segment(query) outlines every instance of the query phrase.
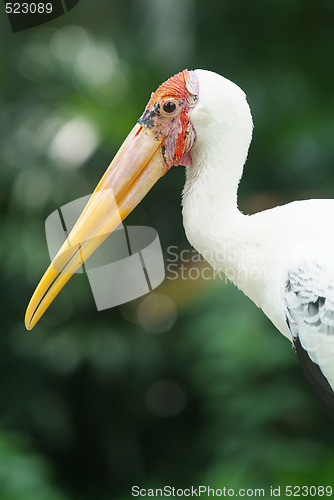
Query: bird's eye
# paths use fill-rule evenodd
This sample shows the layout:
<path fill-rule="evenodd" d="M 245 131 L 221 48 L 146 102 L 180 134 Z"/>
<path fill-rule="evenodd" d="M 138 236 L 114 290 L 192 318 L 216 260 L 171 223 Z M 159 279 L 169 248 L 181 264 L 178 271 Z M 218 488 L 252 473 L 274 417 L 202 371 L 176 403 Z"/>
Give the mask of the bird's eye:
<path fill-rule="evenodd" d="M 177 107 L 177 106 L 176 102 L 172 101 L 173 100 L 168 100 L 163 104 L 163 108 L 164 112 L 168 114 L 172 114 L 176 111 Z"/>

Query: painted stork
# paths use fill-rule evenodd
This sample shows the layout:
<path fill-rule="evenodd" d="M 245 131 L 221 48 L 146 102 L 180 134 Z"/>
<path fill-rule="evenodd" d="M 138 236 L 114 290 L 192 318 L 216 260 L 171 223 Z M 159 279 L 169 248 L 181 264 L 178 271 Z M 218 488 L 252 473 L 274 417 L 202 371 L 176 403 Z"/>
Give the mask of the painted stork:
<path fill-rule="evenodd" d="M 214 268 L 224 272 L 268 317 L 283 335 L 292 341 L 309 379 L 330 412 L 334 416 L 334 266 L 332 253 L 334 241 L 334 200 L 313 200 L 297 201 L 252 215 L 245 215 L 237 209 L 237 191 L 251 140 L 253 126 L 251 114 L 244 92 L 235 84 L 220 75 L 205 70 L 183 71 L 163 83 L 151 96 L 143 114 L 128 136 L 105 173 L 69 236 L 41 280 L 28 306 L 25 321 L 27 329 L 32 329 L 55 297 L 76 270 L 137 205 L 160 177 L 174 165 L 185 165 L 186 179 L 183 195 L 183 221 L 188 240 Z M 107 196 L 111 189 L 114 196 Z"/>

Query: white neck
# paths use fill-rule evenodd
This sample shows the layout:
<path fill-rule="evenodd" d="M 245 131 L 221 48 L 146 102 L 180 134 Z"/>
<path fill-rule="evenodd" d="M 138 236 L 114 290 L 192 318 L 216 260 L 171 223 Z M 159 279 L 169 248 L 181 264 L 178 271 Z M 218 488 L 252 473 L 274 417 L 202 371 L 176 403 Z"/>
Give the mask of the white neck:
<path fill-rule="evenodd" d="M 203 155 L 203 150 L 197 155 L 197 148 L 201 146 L 196 144 L 193 148 L 193 162 L 186 172 L 186 180 L 183 193 L 183 221 L 187 237 L 190 242 L 216 269 L 220 269 L 226 273 L 231 267 L 237 265 L 235 261 L 236 250 L 240 250 L 244 236 L 243 231 L 246 217 L 237 208 L 237 193 L 239 180 L 242 170 L 242 162 L 240 162 L 237 169 L 231 158 L 222 167 L 218 158 L 207 150 Z"/>
<path fill-rule="evenodd" d="M 252 119 L 248 105 L 241 89 L 231 82 L 208 72 L 200 72 L 196 71 L 199 77 L 200 89 L 200 100 L 191 117 L 197 136 L 195 143 L 191 151 L 192 165 L 188 167 L 183 195 L 183 221 L 188 240 L 216 269 L 220 269 L 238 285 L 245 290 L 246 284 L 241 282 L 248 271 L 246 268 L 249 263 L 249 254 L 252 250 L 251 234 L 247 228 L 248 218 L 239 211 L 237 205 L 237 192 L 252 135 Z M 201 88 L 204 94 L 207 85 L 211 85 L 211 89 L 202 96 Z"/>
<path fill-rule="evenodd" d="M 252 120 L 249 108 L 243 93 L 236 85 L 217 75 L 201 70 L 195 70 L 199 80 L 199 102 L 192 112 L 191 119 L 197 135 L 196 140 L 191 150 L 192 165 L 187 168 L 187 176 L 183 194 L 183 221 L 187 237 L 190 242 L 215 269 L 220 270 L 262 309 L 283 334 L 289 337 L 280 301 L 284 270 L 280 247 L 275 239 L 267 237 L 273 226 L 273 219 L 268 211 L 250 216 L 243 215 L 237 208 L 237 192 L 252 135 Z"/>

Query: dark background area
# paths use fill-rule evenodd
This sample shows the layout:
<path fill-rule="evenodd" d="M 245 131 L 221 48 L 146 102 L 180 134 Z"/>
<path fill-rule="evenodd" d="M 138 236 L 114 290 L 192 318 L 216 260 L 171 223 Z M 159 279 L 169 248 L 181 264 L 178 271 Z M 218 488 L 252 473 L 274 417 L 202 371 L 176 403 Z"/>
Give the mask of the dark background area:
<path fill-rule="evenodd" d="M 217 277 L 192 253 L 183 231 L 180 203 L 185 171 L 180 167 L 170 170 L 128 219 L 128 224 L 150 225 L 158 231 L 166 261 L 166 281 L 151 294 L 120 307 L 97 313 L 86 276 L 75 275 L 31 333 L 26 332 L 23 322 L 27 302 L 49 262 L 44 230 L 45 218 L 60 206 L 91 192 L 159 83 L 187 67 L 211 69 L 238 83 L 247 93 L 255 125 L 253 141 L 240 190 L 240 209 L 249 213 L 293 200 L 314 197 L 334 197 L 334 104 L 333 81 L 334 53 L 334 3 L 330 0 L 256 0 L 252 1 L 148 0 L 83 0 L 68 14 L 45 25 L 13 35 L 3 9 L 0 18 L 0 325 L 0 500 L 121 500 L 131 498 L 131 485 L 148 488 L 205 484 L 215 488 L 268 488 L 272 485 L 333 485 L 334 456 L 333 425 L 309 387 L 290 344 L 243 294 Z M 172 245 L 190 261 L 171 264 L 168 248 Z"/>

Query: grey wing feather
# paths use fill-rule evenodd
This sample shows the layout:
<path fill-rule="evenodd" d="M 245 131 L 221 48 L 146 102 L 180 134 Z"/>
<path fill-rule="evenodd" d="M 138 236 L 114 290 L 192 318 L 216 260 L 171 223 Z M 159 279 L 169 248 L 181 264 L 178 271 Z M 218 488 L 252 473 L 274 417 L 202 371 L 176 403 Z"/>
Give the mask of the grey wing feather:
<path fill-rule="evenodd" d="M 333 418 L 334 416 L 334 286 L 334 276 L 330 268 L 311 262 L 307 262 L 289 270 L 284 295 L 284 305 L 287 324 L 291 332 L 296 351 L 308 378 Z"/>
<path fill-rule="evenodd" d="M 285 310 L 290 330 L 295 339 L 300 333 L 300 328 L 303 324 L 311 331 L 315 334 L 322 334 L 334 336 L 334 277 L 324 268 L 317 264 L 305 264 L 289 271 L 285 290 L 284 299 Z"/>

